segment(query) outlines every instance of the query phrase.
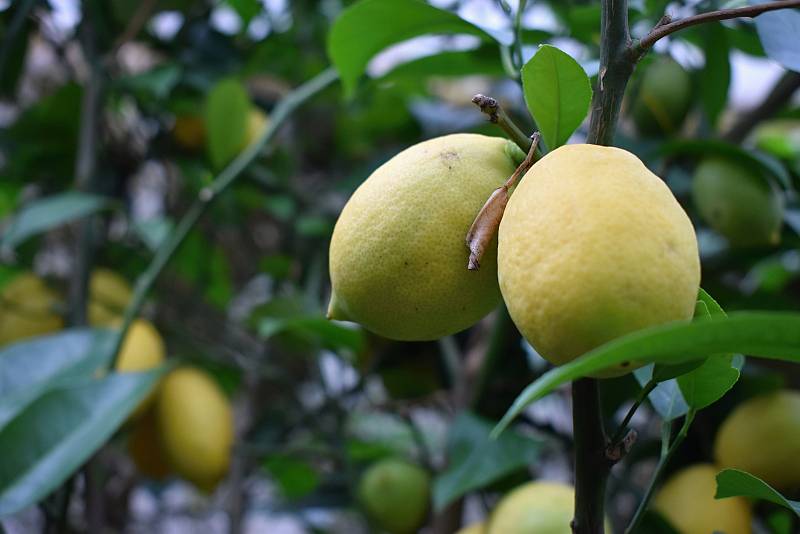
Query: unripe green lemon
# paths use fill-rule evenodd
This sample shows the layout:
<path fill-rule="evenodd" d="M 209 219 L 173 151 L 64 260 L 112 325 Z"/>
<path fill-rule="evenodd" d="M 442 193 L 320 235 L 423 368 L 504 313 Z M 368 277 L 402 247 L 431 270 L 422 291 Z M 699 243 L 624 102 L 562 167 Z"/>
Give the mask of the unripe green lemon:
<path fill-rule="evenodd" d="M 109 269 L 99 268 L 93 271 L 90 279 L 89 292 L 89 303 L 88 307 L 89 323 L 93 326 L 110 326 L 120 319 L 132 297 L 132 290 L 127 280 L 117 273 Z"/>
<path fill-rule="evenodd" d="M 774 119 L 760 124 L 752 134 L 756 147 L 762 150 L 770 153 L 780 158 L 789 160 L 793 159 L 800 158 L 800 119 Z"/>
<path fill-rule="evenodd" d="M 729 240 L 732 245 L 743 246 L 774 245 L 779 242 L 784 210 L 784 195 L 766 179 L 749 167 L 721 158 L 710 158 L 701 162 L 695 170 L 692 188 L 693 199 L 700 215 L 710 226 Z"/>
<path fill-rule="evenodd" d="M 0 290 L 0 347 L 28 338 L 51 333 L 60 330 L 63 326 L 62 319 L 54 310 L 58 300 L 56 294 L 50 290 L 42 280 L 32 273 L 24 273 L 17 276 Z"/>
<path fill-rule="evenodd" d="M 232 409 L 228 400 L 215 381 L 204 372 L 194 368 L 184 367 L 172 371 L 161 383 L 156 406 L 157 429 L 169 464 L 178 475 L 205 491 L 212 491 L 228 470 L 234 436 Z"/>
<path fill-rule="evenodd" d="M 667 322 L 692 319 L 700 280 L 700 264 L 696 238 L 691 222 L 664 182 L 648 170 L 635 155 L 617 148 L 578 144 L 563 146 L 551 152 L 533 166 L 512 195 L 499 228 L 498 269 L 500 287 L 510 315 L 522 334 L 544 358 L 557 365 L 565 363 L 610 340 L 645 327 Z M 607 376 L 625 372 L 634 366 L 624 364 L 601 374 Z"/>
<path fill-rule="evenodd" d="M 121 372 L 131 372 L 146 371 L 157 367 L 163 363 L 166 355 L 166 349 L 163 340 L 154 326 L 148 321 L 141 319 L 136 319 L 131 325 L 121 345 L 119 354 L 116 363 L 116 371 Z M 140 417 L 155 398 L 156 391 L 152 391 L 137 407 L 130 417 L 135 418 Z"/>
<path fill-rule="evenodd" d="M 364 474 L 359 483 L 358 490 L 359 498 L 368 516 L 383 530 L 391 534 L 409 534 L 417 532 L 425 520 L 429 506 L 430 494 L 430 478 L 426 471 L 419 467 L 402 460 L 386 459 L 373 464 Z"/>
<path fill-rule="evenodd" d="M 643 75 L 632 109 L 632 114 L 636 127 L 640 134 L 648 136 L 655 136 L 673 133 L 680 129 L 692 102 L 692 88 L 690 76 L 678 63 L 668 56 L 659 58 L 649 65 Z"/>
<path fill-rule="evenodd" d="M 665 483 L 656 496 L 653 502 L 654 509 L 667 519 L 681 534 L 710 534 L 714 532 L 722 532 L 726 534 L 751 534 L 751 513 L 750 503 L 744 497 L 735 497 L 718 500 L 714 498 L 716 491 L 716 474 L 720 470 L 710 464 L 696 464 L 683 469 L 675 474 Z"/>
<path fill-rule="evenodd" d="M 456 534 L 486 534 L 486 522 L 477 522 L 479 523 L 474 523 L 461 529 L 456 532 Z"/>
<path fill-rule="evenodd" d="M 800 487 L 800 392 L 784 390 L 749 399 L 738 406 L 724 421 L 717 434 L 714 446 L 714 454 L 717 464 L 725 468 L 734 468 L 746 471 L 760 478 L 777 489 L 786 490 Z"/>
<path fill-rule="evenodd" d="M 523 485 L 513 490 L 497 504 L 488 521 L 486 534 L 572 534 L 571 522 L 574 516 L 574 487 L 562 483 L 535 481 Z M 606 531 L 611 532 L 607 524 Z"/>
<path fill-rule="evenodd" d="M 474 134 L 454 134 L 422 142 L 401 152 L 379 168 L 357 189 L 344 208 L 335 226 L 330 247 L 330 268 L 332 295 L 328 313 L 330 318 L 360 322 L 368 329 L 387 338 L 402 340 L 432 340 L 468 328 L 492 310 L 499 301 L 496 267 L 496 253 L 491 245 L 478 271 L 467 271 L 468 251 L 465 245 L 466 234 L 485 201 L 516 169 L 507 151 L 506 140 Z"/>

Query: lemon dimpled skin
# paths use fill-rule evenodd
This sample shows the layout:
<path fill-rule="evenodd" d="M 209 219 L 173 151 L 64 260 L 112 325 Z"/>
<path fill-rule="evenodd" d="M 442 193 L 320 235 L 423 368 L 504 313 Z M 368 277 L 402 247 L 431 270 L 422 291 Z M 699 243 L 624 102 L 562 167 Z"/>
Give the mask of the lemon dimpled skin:
<path fill-rule="evenodd" d="M 344 208 L 333 232 L 330 249 L 330 272 L 333 292 L 329 309 L 329 318 L 359 322 L 369 330 L 388 338 L 403 340 L 431 340 L 468 328 L 494 308 L 499 300 L 494 246 L 485 256 L 480 271 L 467 271 L 468 254 L 465 237 L 473 221 L 490 194 L 513 173 L 515 166 L 507 152 L 505 140 L 474 134 L 454 134 L 426 141 L 408 148 L 377 169 L 355 192 Z"/>
<path fill-rule="evenodd" d="M 653 508 L 663 516 L 682 534 L 711 534 L 715 532 L 723 532 L 727 534 L 751 534 L 751 509 L 747 499 L 740 497 L 721 499 L 715 499 L 716 489 L 716 475 L 719 469 L 709 464 L 697 464 L 683 469 L 671 477 L 663 486 L 653 501 Z"/>
<path fill-rule="evenodd" d="M 399 459 L 385 459 L 374 464 L 365 472 L 359 484 L 358 490 L 360 500 L 367 514 L 382 530 L 392 534 L 411 534 L 417 532 L 424 521 L 428 511 L 430 496 L 430 479 L 426 471 L 417 466 Z"/>
<path fill-rule="evenodd" d="M 212 491 L 228 470 L 234 434 L 232 410 L 229 401 L 216 383 L 202 371 L 192 368 L 184 367 L 175 370 L 166 377 L 160 387 L 156 409 L 157 427 L 163 449 L 170 466 L 180 476 L 205 491 Z"/>
<path fill-rule="evenodd" d="M 692 317 L 700 282 L 700 264 L 695 232 L 688 217 L 665 184 L 629 152 L 616 148 L 579 144 L 560 147 L 535 164 L 512 195 L 499 228 L 498 270 L 500 287 L 510 314 L 520 331 L 542 356 L 557 365 L 568 362 L 610 340 L 645 327 Z M 615 376 L 635 367 L 627 362 L 605 371 L 600 376 Z"/>
<path fill-rule="evenodd" d="M 24 273 L 17 276 L 6 285 L 0 292 L 0 347 L 29 338 L 56 332 L 63 327 L 62 318 L 54 311 L 57 303 L 57 295 L 49 289 L 42 279 L 32 273 Z"/>
<path fill-rule="evenodd" d="M 784 490 L 794 489 L 800 487 L 800 403 L 800 392 L 785 390 L 752 398 L 739 405 L 722 424 L 716 436 L 714 449 L 716 461 L 720 467 L 742 469 L 760 478 L 777 489 Z"/>

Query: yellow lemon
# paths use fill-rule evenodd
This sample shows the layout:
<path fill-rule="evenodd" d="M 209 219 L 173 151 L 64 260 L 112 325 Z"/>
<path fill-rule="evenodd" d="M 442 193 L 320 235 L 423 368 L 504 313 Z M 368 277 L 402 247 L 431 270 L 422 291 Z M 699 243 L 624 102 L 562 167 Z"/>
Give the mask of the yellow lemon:
<path fill-rule="evenodd" d="M 133 372 L 150 370 L 162 364 L 165 358 L 166 350 L 163 340 L 154 326 L 148 321 L 141 319 L 136 319 L 131 325 L 122 343 L 116 364 L 116 371 L 121 372 Z M 146 409 L 154 399 L 156 392 L 152 391 L 135 410 L 131 417 L 136 419 L 143 414 Z"/>
<path fill-rule="evenodd" d="M 499 301 L 495 252 L 491 246 L 479 271 L 467 271 L 468 254 L 465 237 L 473 221 L 490 194 L 514 172 L 515 164 L 506 152 L 506 140 L 473 134 L 454 134 L 422 142 L 403 151 L 377 169 L 352 195 L 336 223 L 330 246 L 330 268 L 332 295 L 328 313 L 330 318 L 358 322 L 379 335 L 397 340 L 432 340 L 468 328 L 492 310 Z"/>
<path fill-rule="evenodd" d="M 229 401 L 216 382 L 204 372 L 194 368 L 184 367 L 172 371 L 162 382 L 155 407 L 158 431 L 165 453 L 170 465 L 178 475 L 205 491 L 212 491 L 228 470 L 234 436 L 233 415 Z"/>
<path fill-rule="evenodd" d="M 474 523 L 461 529 L 456 532 L 456 534 L 486 534 L 486 522 L 477 522 L 479 523 Z"/>
<path fill-rule="evenodd" d="M 425 520 L 429 506 L 430 494 L 430 479 L 428 473 L 419 467 L 402 460 L 394 459 L 385 459 L 374 464 L 365 472 L 359 483 L 358 489 L 359 497 L 369 517 L 382 529 L 390 534 L 409 534 L 417 532 Z"/>
<path fill-rule="evenodd" d="M 689 320 L 693 315 L 700 279 L 700 266 L 697 242 L 691 222 L 666 185 L 632 154 L 617 148 L 578 144 L 559 147 L 536 163 L 513 193 L 499 228 L 498 269 L 500 288 L 512 319 L 525 337 L 541 355 L 556 365 L 565 363 L 610 340 L 645 327 L 676 320 Z M 604 371 L 604 377 L 624 373 L 635 365 L 624 364 L 617 368 Z"/>
<path fill-rule="evenodd" d="M 0 347 L 28 338 L 51 333 L 60 330 L 63 326 L 62 319 L 54 310 L 58 300 L 56 294 L 47 287 L 43 280 L 32 273 L 24 273 L 17 276 L 0 290 Z"/>
<path fill-rule="evenodd" d="M 246 135 L 241 149 L 242 151 L 246 148 L 260 136 L 268 125 L 269 121 L 267 115 L 257 108 L 252 108 L 248 115 Z"/>
<path fill-rule="evenodd" d="M 149 478 L 156 480 L 164 480 L 170 473 L 170 468 L 165 456 L 157 428 L 156 419 L 153 410 L 148 410 L 134 425 L 128 439 L 128 451 L 139 472 Z"/>
<path fill-rule="evenodd" d="M 88 309 L 89 323 L 93 326 L 110 326 L 120 319 L 132 297 L 132 290 L 127 280 L 117 273 L 109 269 L 99 268 L 93 271 L 90 279 L 89 292 L 89 305 Z"/>
<path fill-rule="evenodd" d="M 513 490 L 498 503 L 490 516 L 485 534 L 572 534 L 571 522 L 574 516 L 574 487 L 562 483 L 535 481 L 523 485 Z M 611 532 L 607 523 L 606 531 Z"/>
<path fill-rule="evenodd" d="M 751 509 L 748 501 L 741 497 L 736 497 L 717 500 L 713 497 L 716 493 L 716 474 L 718 470 L 715 466 L 708 464 L 697 464 L 683 469 L 671 477 L 663 486 L 653 501 L 653 507 L 673 525 L 682 534 L 710 534 L 714 532 L 723 532 L 727 534 L 751 534 Z"/>
<path fill-rule="evenodd" d="M 800 487 L 800 392 L 784 390 L 749 399 L 738 406 L 724 421 L 717 434 L 714 446 L 715 460 L 720 467 L 741 469 L 757 476 L 776 488 L 785 490 Z"/>

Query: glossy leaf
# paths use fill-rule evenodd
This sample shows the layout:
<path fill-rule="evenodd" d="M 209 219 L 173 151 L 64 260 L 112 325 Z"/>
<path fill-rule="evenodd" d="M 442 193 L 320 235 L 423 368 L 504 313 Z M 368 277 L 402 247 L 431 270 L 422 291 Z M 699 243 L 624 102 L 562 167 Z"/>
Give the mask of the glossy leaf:
<path fill-rule="evenodd" d="M 737 496 L 741 496 L 768 501 L 787 508 L 800 517 L 800 502 L 789 500 L 761 479 L 749 473 L 735 469 L 725 469 L 717 474 L 717 490 L 715 498 L 719 499 Z"/>
<path fill-rule="evenodd" d="M 31 404 L 17 417 L 0 431 L 0 448 L 3 452 L 3 460 L 0 464 L 0 517 L 12 514 L 42 499 L 66 480 L 108 439 L 153 387 L 161 373 L 157 370 L 141 373 L 128 373 L 114 374 L 102 379 L 92 379 L 51 390 Z"/>
<path fill-rule="evenodd" d="M 205 124 L 207 132 L 207 148 L 212 165 L 216 168 L 221 168 L 237 155 L 245 145 L 248 116 L 251 105 L 249 98 L 245 89 L 239 81 L 232 79 L 226 79 L 217 83 L 208 94 L 205 107 Z"/>
<path fill-rule="evenodd" d="M 40 395 L 58 384 L 78 378 L 91 376 L 97 369 L 107 364 L 110 357 L 110 349 L 116 337 L 116 332 L 85 329 L 74 329 L 17 343 L 0 351 L 0 429 Z"/>
<path fill-rule="evenodd" d="M 728 100 L 728 91 L 731 77 L 730 58 L 730 47 L 727 40 L 727 33 L 721 23 L 705 24 L 701 31 L 703 38 L 703 49 L 705 56 L 705 67 L 698 71 L 700 95 L 704 108 L 711 124 L 715 125 Z"/>
<path fill-rule="evenodd" d="M 589 79 L 585 71 L 571 56 L 551 45 L 542 45 L 532 59 L 522 67 L 522 80 L 525 99 L 527 106 L 537 123 L 543 138 L 549 149 L 555 148 L 565 143 L 587 115 L 592 95 L 592 91 Z"/>
<path fill-rule="evenodd" d="M 371 58 L 387 47 L 414 37 L 429 34 L 465 34 L 474 35 L 484 40 L 491 41 L 489 34 L 451 12 L 434 7 L 420 0 L 362 0 L 345 9 L 336 20 L 329 34 L 327 46 L 328 53 L 341 77 L 346 95 L 352 95 Z"/>
<path fill-rule="evenodd" d="M 750 355 L 795 362 L 800 362 L 800 314 L 769 312 L 738 312 L 725 318 L 700 320 L 689 323 L 675 322 L 644 329 L 612 341 L 567 364 L 550 370 L 529 386 L 518 396 L 495 430 L 498 434 L 529 404 L 549 393 L 562 384 L 595 373 L 608 367 L 626 362 L 648 362 L 677 364 L 715 354 L 738 352 Z"/>
<path fill-rule="evenodd" d="M 323 345 L 333 349 L 348 349 L 358 353 L 365 347 L 365 340 L 363 331 L 332 322 L 322 316 L 300 316 L 296 317 L 278 318 L 273 317 L 262 319 L 258 326 L 258 333 L 262 338 L 267 339 L 283 332 L 288 332 L 308 338 L 318 339 Z"/>
<path fill-rule="evenodd" d="M 800 9 L 783 9 L 762 14 L 754 19 L 758 34 L 767 56 L 776 61 L 788 69 L 800 72 L 800 49 L 797 45 L 797 40 L 800 33 Z M 750 4 L 760 4 L 765 3 L 769 0 L 751 0 Z"/>
<path fill-rule="evenodd" d="M 14 247 L 31 237 L 66 223 L 108 207 L 110 203 L 108 199 L 102 196 L 73 191 L 38 199 L 26 205 L 17 213 L 4 234 L 0 243 L 4 247 Z"/>
<path fill-rule="evenodd" d="M 490 423 L 470 413 L 462 413 L 456 419 L 450 431 L 448 450 L 449 464 L 447 469 L 436 478 L 433 489 L 434 508 L 439 511 L 459 497 L 471 491 L 483 487 L 516 470 L 534 462 L 538 456 L 543 443 L 513 432 L 506 433 L 496 440 L 490 438 L 492 427 Z"/>

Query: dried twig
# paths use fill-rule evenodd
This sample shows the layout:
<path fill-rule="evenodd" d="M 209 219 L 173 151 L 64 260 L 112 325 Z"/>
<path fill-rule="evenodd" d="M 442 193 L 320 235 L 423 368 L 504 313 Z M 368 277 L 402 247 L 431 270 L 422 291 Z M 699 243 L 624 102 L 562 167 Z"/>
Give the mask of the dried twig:
<path fill-rule="evenodd" d="M 527 152 L 531 145 L 531 138 L 527 137 L 522 131 L 510 118 L 499 104 L 497 100 L 491 97 L 480 94 L 476 94 L 471 101 L 480 108 L 481 112 L 487 115 L 490 122 L 494 123 L 503 129 L 506 133 L 523 151 Z"/>
<path fill-rule="evenodd" d="M 540 136 L 538 131 L 531 136 L 531 143 L 526 158 L 517 168 L 508 180 L 500 187 L 494 191 L 479 212 L 470 228 L 466 237 L 466 244 L 470 252 L 468 270 L 478 270 L 485 251 L 492 239 L 496 234 L 505 209 L 509 199 L 509 191 L 516 183 L 520 177 L 528 171 L 537 159 L 536 152 Z"/>

